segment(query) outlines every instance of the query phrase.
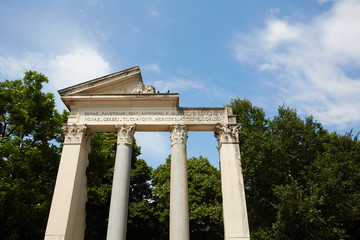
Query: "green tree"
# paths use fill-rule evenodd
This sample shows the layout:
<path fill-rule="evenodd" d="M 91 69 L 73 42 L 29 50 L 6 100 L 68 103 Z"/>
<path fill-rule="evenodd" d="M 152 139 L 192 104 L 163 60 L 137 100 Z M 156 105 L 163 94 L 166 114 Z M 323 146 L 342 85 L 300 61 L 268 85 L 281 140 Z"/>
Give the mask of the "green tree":
<path fill-rule="evenodd" d="M 254 106 L 247 100 L 235 99 L 229 103 L 242 126 L 242 132 L 240 136 L 242 162 L 248 209 L 250 228 L 252 239 L 358 239 L 360 230 L 359 225 L 360 212 L 359 185 L 360 168 L 359 143 L 358 138 L 348 134 L 342 136 L 335 133 L 330 134 L 317 122 L 312 117 L 308 117 L 303 120 L 298 116 L 296 110 L 280 106 L 277 114 L 272 120 L 266 119 L 263 110 Z"/>
<path fill-rule="evenodd" d="M 354 139 L 351 134 L 340 135 L 333 133 L 325 136 L 322 140 L 322 151 L 319 151 L 317 156 L 307 169 L 306 174 L 307 183 L 299 183 L 295 180 L 286 185 L 275 187 L 275 193 L 280 201 L 275 207 L 278 209 L 277 220 L 274 225 L 275 235 L 276 238 L 307 239 L 317 239 L 321 238 L 332 239 L 359 239 L 360 235 L 360 156 L 359 142 L 356 136 Z M 307 232 L 302 230 L 307 228 Z"/>
<path fill-rule="evenodd" d="M 220 174 L 219 170 L 212 166 L 206 158 L 201 157 L 188 159 L 189 204 L 190 216 L 190 238 L 195 239 L 223 239 L 222 207 L 221 185 Z M 155 205 L 155 215 L 159 222 L 158 228 L 159 230 L 157 239 L 168 239 L 169 233 L 169 208 L 170 204 L 169 200 L 170 196 L 170 171 L 171 159 L 170 156 L 166 159 L 166 163 L 161 165 L 156 169 L 154 170 L 152 183 Z"/>
<path fill-rule="evenodd" d="M 158 226 L 158 222 L 154 215 L 154 206 L 151 188 L 150 187 L 151 176 L 153 169 L 142 159 L 136 159 L 133 163 L 132 171 L 130 178 L 130 194 L 129 213 L 127 235 L 127 239 L 131 240 L 152 239 L 157 239 L 156 233 L 156 229 Z"/>
<path fill-rule="evenodd" d="M 61 116 L 55 109 L 54 94 L 42 92 L 43 84 L 48 82 L 47 78 L 43 75 L 33 71 L 28 71 L 22 80 L 4 81 L 0 83 L 0 227 L 0 239 L 43 239 L 60 156 L 60 143 L 62 143 L 62 132 L 61 127 L 67 115 L 65 111 Z"/>

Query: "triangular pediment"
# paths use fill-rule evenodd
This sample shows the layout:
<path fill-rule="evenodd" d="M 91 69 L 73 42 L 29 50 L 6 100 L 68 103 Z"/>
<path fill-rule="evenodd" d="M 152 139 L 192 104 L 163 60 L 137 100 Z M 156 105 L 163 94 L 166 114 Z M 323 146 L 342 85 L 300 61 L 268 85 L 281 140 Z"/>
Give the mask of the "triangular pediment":
<path fill-rule="evenodd" d="M 98 95 L 109 94 L 136 94 L 151 93 L 155 93 L 155 89 L 150 85 L 144 85 L 142 79 L 140 68 L 137 66 L 128 69 L 111 74 L 91 80 L 72 86 L 62 89 L 58 91 L 61 96 L 72 96 L 88 94 L 94 94 Z"/>
<path fill-rule="evenodd" d="M 170 109 L 178 108 L 179 100 L 179 95 L 176 93 L 165 93 L 155 92 L 155 88 L 150 85 L 144 85 L 139 66 L 134 67 L 91 80 L 62 89 L 58 91 L 63 102 L 72 113 L 77 112 L 77 109 L 82 108 L 92 108 L 96 107 L 105 108 L 136 108 L 147 109 L 151 108 Z"/>

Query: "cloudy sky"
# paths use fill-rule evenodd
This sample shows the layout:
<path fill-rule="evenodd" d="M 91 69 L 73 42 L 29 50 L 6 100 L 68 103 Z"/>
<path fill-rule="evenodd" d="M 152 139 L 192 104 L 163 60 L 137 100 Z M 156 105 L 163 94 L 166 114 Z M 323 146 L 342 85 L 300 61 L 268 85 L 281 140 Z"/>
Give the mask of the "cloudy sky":
<path fill-rule="evenodd" d="M 250 99 L 255 105 L 263 108 L 269 117 L 274 116 L 279 105 L 285 105 L 297 109 L 301 116 L 312 115 L 329 130 L 343 133 L 352 129 L 357 133 L 360 129 L 360 0 L 309 0 L 305 1 L 273 0 L 231 0 L 223 2 L 215 1 L 188 1 L 136 0 L 132 1 L 90 0 L 54 0 L 50 1 L 0 0 L 0 80 L 21 78 L 26 69 L 36 70 L 48 76 L 50 81 L 45 90 L 55 93 L 59 110 L 65 107 L 58 98 L 57 90 L 94 78 L 135 66 L 140 66 L 145 84 L 153 84 L 157 90 L 180 93 L 180 106 L 222 106 L 237 97 Z M 154 166 L 162 163 L 170 152 L 169 133 L 137 133 L 136 137 L 142 148 L 142 157 Z M 191 133 L 188 142 L 188 157 L 203 155 L 218 167 L 218 157 L 213 133 Z"/>

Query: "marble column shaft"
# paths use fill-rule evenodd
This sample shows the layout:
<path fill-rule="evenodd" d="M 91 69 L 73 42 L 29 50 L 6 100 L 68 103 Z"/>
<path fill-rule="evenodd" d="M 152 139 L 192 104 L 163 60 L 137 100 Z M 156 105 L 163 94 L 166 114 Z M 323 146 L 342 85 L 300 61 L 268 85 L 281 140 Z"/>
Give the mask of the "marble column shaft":
<path fill-rule="evenodd" d="M 49 216 L 45 236 L 45 240 L 75 240 L 84 239 L 85 223 L 85 207 L 87 199 L 87 186 L 86 169 L 88 165 L 88 154 L 90 151 L 90 143 L 92 136 L 86 125 L 74 125 L 64 125 L 63 129 L 65 136 L 59 168 L 55 187 Z"/>
<path fill-rule="evenodd" d="M 218 140 L 219 146 L 221 177 L 222 188 L 223 204 L 224 240 L 246 239 L 250 239 L 247 213 L 244 186 L 241 166 L 240 157 L 240 151 L 238 138 L 240 127 L 238 124 L 229 124 L 225 125 L 217 124 L 215 135 Z"/>
<path fill-rule="evenodd" d="M 129 193 L 130 180 L 131 160 L 133 140 L 134 140 L 135 125 L 120 125 L 116 127 L 118 131 L 117 146 L 115 164 L 112 190 L 109 216 L 107 234 L 107 240 L 126 240 L 127 224 Z"/>
<path fill-rule="evenodd" d="M 188 192 L 187 158 L 186 157 L 186 144 L 188 136 L 188 128 L 184 125 L 175 125 L 170 128 L 171 134 L 170 136 L 171 140 L 171 165 L 170 188 L 170 240 L 189 240 L 189 215 Z"/>

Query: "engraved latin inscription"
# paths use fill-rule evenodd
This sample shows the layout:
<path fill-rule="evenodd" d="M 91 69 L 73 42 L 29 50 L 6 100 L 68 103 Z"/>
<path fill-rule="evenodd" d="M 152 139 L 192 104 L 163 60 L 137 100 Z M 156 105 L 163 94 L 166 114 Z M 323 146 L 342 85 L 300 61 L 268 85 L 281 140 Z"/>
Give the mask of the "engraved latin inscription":
<path fill-rule="evenodd" d="M 80 122 L 93 123 L 101 123 L 122 122 L 127 123 L 131 122 L 135 123 L 144 122 L 151 122 L 155 123 L 174 122 L 184 123 L 199 122 L 205 122 L 212 123 L 221 122 L 223 118 L 223 110 L 197 110 L 195 111 L 82 111 L 80 115 Z"/>

